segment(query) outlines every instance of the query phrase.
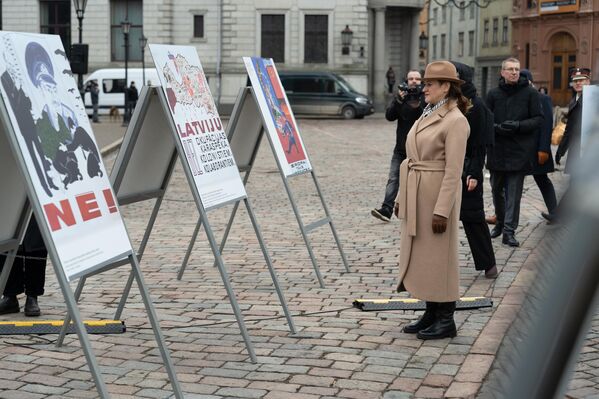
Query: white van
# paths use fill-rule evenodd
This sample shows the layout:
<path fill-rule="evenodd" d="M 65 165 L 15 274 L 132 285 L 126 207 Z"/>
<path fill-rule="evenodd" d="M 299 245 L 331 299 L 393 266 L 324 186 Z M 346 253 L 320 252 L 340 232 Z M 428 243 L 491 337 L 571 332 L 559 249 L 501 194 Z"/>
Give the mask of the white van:
<path fill-rule="evenodd" d="M 99 69 L 90 74 L 84 81 L 84 87 L 88 87 L 88 83 L 93 80 L 97 80 L 99 87 L 99 115 L 108 115 L 111 108 L 115 107 L 119 110 L 119 114 L 123 116 L 124 108 L 124 88 L 129 86 L 133 80 L 139 92 L 143 85 L 143 69 L 139 68 L 129 68 L 127 75 L 127 84 L 125 85 L 125 68 L 112 68 L 110 69 Z M 159 85 L 158 75 L 155 68 L 145 68 L 145 76 L 146 84 Z M 91 99 L 91 95 L 88 90 L 84 95 L 84 101 L 87 113 L 91 116 L 93 112 Z"/>

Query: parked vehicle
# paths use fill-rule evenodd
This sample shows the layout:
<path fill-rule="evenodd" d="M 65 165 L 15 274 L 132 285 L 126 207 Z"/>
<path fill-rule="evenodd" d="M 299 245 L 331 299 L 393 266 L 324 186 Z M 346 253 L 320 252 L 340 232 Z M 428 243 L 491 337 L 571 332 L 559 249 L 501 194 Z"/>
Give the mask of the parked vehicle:
<path fill-rule="evenodd" d="M 133 80 L 140 92 L 143 85 L 143 69 L 139 68 L 129 68 L 127 72 L 127 83 L 125 86 L 125 68 L 113 68 L 111 69 L 99 69 L 90 74 L 84 81 L 84 87 L 88 87 L 88 83 L 93 80 L 97 81 L 100 89 L 99 94 L 99 115 L 107 115 L 112 108 L 116 107 L 122 116 L 124 108 L 124 88 L 129 86 Z M 145 68 L 145 73 L 146 85 L 149 81 L 151 84 L 159 84 L 158 76 L 155 68 Z M 87 91 L 84 95 L 84 101 L 87 113 L 91 116 L 92 112 L 91 94 Z"/>
<path fill-rule="evenodd" d="M 289 101 L 294 113 L 298 115 L 310 115 L 329 116 L 338 115 L 346 119 L 361 118 L 374 112 L 373 102 L 369 97 L 356 91 L 347 80 L 338 74 L 327 72 L 280 72 L 279 75 Z"/>

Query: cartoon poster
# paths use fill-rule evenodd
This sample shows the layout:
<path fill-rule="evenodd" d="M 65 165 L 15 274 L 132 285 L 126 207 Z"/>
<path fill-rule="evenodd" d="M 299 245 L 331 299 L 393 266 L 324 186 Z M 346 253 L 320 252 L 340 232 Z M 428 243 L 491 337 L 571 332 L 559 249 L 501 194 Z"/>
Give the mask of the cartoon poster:
<path fill-rule="evenodd" d="M 85 110 L 59 36 L 5 32 L 0 32 L 0 45 L 2 52 L 0 59 L 0 90 L 28 173 L 35 189 L 34 198 L 40 205 L 55 248 L 66 276 L 69 281 L 131 252 L 132 248 L 124 225 Z"/>
<path fill-rule="evenodd" d="M 257 97 L 259 106 L 266 124 L 266 129 L 274 144 L 277 157 L 285 175 L 289 176 L 311 171 L 311 166 L 302 141 L 296 122 L 280 80 L 273 60 L 256 57 L 243 57 L 244 63 Z"/>
<path fill-rule="evenodd" d="M 582 110 L 581 133 L 581 150 L 583 153 L 586 148 L 591 148 L 599 139 L 599 114 L 597 111 L 599 108 L 599 86 L 593 85 L 588 85 L 583 87 Z"/>
<path fill-rule="evenodd" d="M 246 193 L 221 120 L 215 105 L 203 70 L 196 49 L 190 46 L 156 45 L 149 46 L 168 105 L 189 167 L 204 208 L 208 209 L 230 201 L 245 198 Z"/>

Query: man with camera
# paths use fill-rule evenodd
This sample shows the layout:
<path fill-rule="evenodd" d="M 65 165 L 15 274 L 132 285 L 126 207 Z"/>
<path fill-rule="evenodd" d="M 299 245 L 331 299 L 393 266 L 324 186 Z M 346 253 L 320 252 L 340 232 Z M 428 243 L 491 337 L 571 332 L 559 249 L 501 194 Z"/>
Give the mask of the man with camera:
<path fill-rule="evenodd" d="M 389 121 L 397 121 L 396 138 L 396 142 L 393 153 L 384 199 L 381 208 L 372 210 L 371 215 L 383 221 L 389 222 L 393 212 L 394 202 L 398 192 L 399 186 L 399 168 L 401 163 L 406 157 L 406 149 L 405 147 L 407 135 L 415 121 L 420 117 L 426 104 L 425 103 L 421 88 L 421 73 L 415 70 L 412 70 L 407 73 L 406 81 L 398 86 L 398 92 L 386 110 L 385 118 Z"/>

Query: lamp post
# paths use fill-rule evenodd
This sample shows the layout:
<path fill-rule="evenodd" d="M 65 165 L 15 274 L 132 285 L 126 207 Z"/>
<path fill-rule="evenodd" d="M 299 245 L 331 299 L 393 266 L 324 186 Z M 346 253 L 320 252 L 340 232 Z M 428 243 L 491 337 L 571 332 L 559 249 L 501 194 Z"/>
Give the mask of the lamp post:
<path fill-rule="evenodd" d="M 145 76 L 145 49 L 148 40 L 142 32 L 142 35 L 139 40 L 141 49 L 142 69 L 142 85 L 139 87 L 143 87 L 146 83 Z"/>
<path fill-rule="evenodd" d="M 124 110 L 123 125 L 127 125 L 129 121 L 129 114 L 128 93 L 128 89 L 127 85 L 128 79 L 128 60 L 129 38 L 129 33 L 131 24 L 127 19 L 121 23 L 121 25 L 124 37 L 125 59 L 124 57 L 125 63 L 125 73 L 124 96 L 125 105 Z"/>
<path fill-rule="evenodd" d="M 349 55 L 350 51 L 350 47 L 353 35 L 353 31 L 350 29 L 348 25 L 346 25 L 346 27 L 341 31 L 342 49 L 342 55 Z"/>
<path fill-rule="evenodd" d="M 87 2 L 87 0 L 72 0 L 75 7 L 76 14 L 78 21 L 78 27 L 79 41 L 78 39 L 79 44 L 82 44 L 82 22 L 84 18 L 84 14 Z M 81 91 L 83 84 L 83 76 L 80 72 L 78 75 L 78 87 Z"/>

